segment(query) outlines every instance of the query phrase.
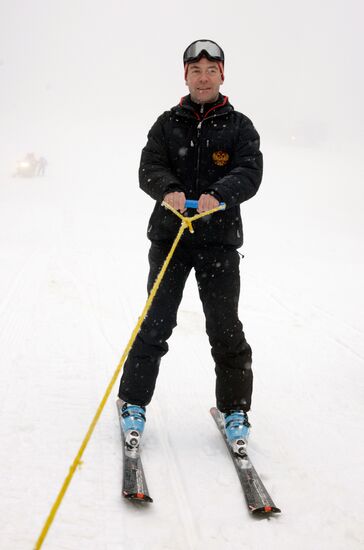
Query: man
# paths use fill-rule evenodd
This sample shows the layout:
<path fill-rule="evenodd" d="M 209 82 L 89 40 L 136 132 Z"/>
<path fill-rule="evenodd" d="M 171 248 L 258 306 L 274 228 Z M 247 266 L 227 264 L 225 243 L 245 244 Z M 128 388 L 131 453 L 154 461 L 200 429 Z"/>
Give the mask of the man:
<path fill-rule="evenodd" d="M 185 198 L 198 200 L 198 212 L 206 212 L 224 202 L 227 209 L 202 218 L 194 224 L 194 234 L 185 231 L 176 250 L 156 296 L 126 361 L 120 384 L 119 394 L 123 428 L 126 434 L 137 434 L 136 438 L 125 437 L 130 445 L 138 446 L 145 422 L 145 409 L 153 395 L 161 358 L 168 350 L 167 340 L 176 324 L 177 312 L 188 275 L 194 268 L 206 321 L 206 328 L 215 365 L 217 407 L 224 416 L 226 433 L 235 452 L 243 454 L 250 427 L 246 413 L 250 410 L 252 389 L 251 349 L 245 338 L 242 325 L 238 317 L 238 305 L 240 286 L 238 247 L 243 243 L 240 203 L 249 199 L 257 192 L 262 178 L 262 156 L 259 150 L 259 136 L 251 122 L 246 116 L 234 110 L 227 97 L 220 94 L 220 87 L 224 80 L 224 53 L 216 43 L 210 40 L 198 40 L 190 45 L 183 54 L 185 78 L 190 94 L 182 98 L 179 104 L 160 116 L 148 134 L 148 141 L 142 152 L 139 174 L 140 187 L 156 201 L 148 228 L 148 236 L 150 240 L 148 291 L 149 293 L 180 226 L 180 219 L 160 204 L 164 201 L 182 213 L 186 211 Z"/>

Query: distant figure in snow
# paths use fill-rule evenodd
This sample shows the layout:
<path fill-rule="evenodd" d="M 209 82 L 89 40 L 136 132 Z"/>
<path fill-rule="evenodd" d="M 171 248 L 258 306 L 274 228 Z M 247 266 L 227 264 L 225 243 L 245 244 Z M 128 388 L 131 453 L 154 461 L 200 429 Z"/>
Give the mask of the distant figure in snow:
<path fill-rule="evenodd" d="M 44 176 L 46 167 L 48 163 L 47 161 L 44 157 L 40 157 L 37 162 L 37 176 Z"/>
<path fill-rule="evenodd" d="M 26 177 L 34 177 L 36 172 L 37 166 L 37 160 L 34 153 L 27 153 L 23 160 L 18 161 L 16 169 L 15 176 Z"/>
<path fill-rule="evenodd" d="M 148 226 L 148 237 L 150 241 L 148 291 L 149 293 L 180 227 L 180 220 L 170 211 L 161 206 L 163 200 L 181 213 L 186 213 L 185 198 L 198 200 L 197 212 L 205 212 L 225 203 L 227 208 L 194 223 L 194 235 L 185 230 L 159 289 L 128 356 L 120 383 L 118 404 L 127 444 L 138 446 L 144 427 L 147 406 L 152 398 L 162 356 L 168 352 L 167 341 L 176 325 L 177 312 L 189 273 L 194 269 L 216 372 L 216 397 L 217 407 L 223 415 L 227 437 L 235 452 L 243 455 L 250 427 L 246 413 L 250 410 L 253 380 L 251 347 L 246 340 L 238 313 L 240 282 L 238 249 L 243 243 L 243 237 L 240 204 L 254 196 L 258 190 L 262 177 L 262 159 L 259 136 L 250 119 L 234 109 L 226 97 L 219 92 L 224 80 L 224 51 L 212 40 L 197 40 L 187 47 L 183 57 L 185 81 L 190 93 L 175 106 L 161 115 L 149 131 L 147 143 L 142 152 L 139 173 L 140 187 L 156 201 Z M 190 402 L 191 388 L 186 387 L 186 405 Z M 186 358 L 190 355 L 186 346 Z"/>

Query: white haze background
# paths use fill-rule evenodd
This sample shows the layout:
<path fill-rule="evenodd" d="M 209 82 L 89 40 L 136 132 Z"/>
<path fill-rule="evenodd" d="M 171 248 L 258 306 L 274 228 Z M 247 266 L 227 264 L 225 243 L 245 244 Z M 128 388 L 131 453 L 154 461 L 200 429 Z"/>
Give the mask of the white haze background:
<path fill-rule="evenodd" d="M 183 82 L 182 51 L 195 38 L 212 38 L 222 45 L 226 54 L 226 79 L 222 89 L 236 108 L 251 117 L 261 135 L 266 170 L 259 194 L 242 207 L 245 229 L 241 315 L 254 354 L 255 390 L 252 412 L 251 457 L 283 515 L 267 520 L 254 520 L 248 515 L 236 474 L 207 410 L 214 404 L 214 373 L 193 275 L 188 282 L 170 352 L 163 361 L 157 392 L 149 409 L 144 444 L 145 467 L 154 505 L 139 509 L 120 499 L 121 465 L 120 439 L 113 394 L 104 412 L 43 546 L 52 550 L 262 550 L 357 550 L 363 545 L 362 499 L 364 326 L 363 321 L 363 66 L 362 1 L 236 1 L 168 2 L 0 0 L 0 463 L 1 467 L 0 548 L 18 550 L 32 548 L 145 302 L 148 244 L 144 233 L 153 202 L 138 189 L 137 172 L 140 152 L 153 121 L 188 91 Z M 28 152 L 47 157 L 49 165 L 45 178 L 23 179 L 11 177 L 16 161 Z"/>

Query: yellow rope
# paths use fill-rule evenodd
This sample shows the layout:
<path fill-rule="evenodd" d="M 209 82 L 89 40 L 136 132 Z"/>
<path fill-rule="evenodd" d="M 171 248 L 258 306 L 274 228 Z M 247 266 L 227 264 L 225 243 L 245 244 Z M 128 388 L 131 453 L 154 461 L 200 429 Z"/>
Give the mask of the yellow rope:
<path fill-rule="evenodd" d="M 192 234 L 193 230 L 192 222 L 202 217 L 213 213 L 223 208 L 221 206 L 200 214 L 190 217 L 185 217 L 166 203 L 162 203 L 165 207 L 169 209 L 182 220 L 181 226 L 162 267 L 154 283 L 143 310 L 133 331 L 118 365 L 110 381 L 84 438 L 77 454 L 72 464 L 46 520 L 33 550 L 39 550 L 41 547 L 63 499 L 66 492 L 71 482 L 76 469 L 81 465 L 81 459 L 98 421 L 101 415 L 113 387 L 121 371 L 123 365 L 131 349 L 142 324 L 151 305 L 166 271 L 172 257 L 185 229 L 188 228 Z"/>

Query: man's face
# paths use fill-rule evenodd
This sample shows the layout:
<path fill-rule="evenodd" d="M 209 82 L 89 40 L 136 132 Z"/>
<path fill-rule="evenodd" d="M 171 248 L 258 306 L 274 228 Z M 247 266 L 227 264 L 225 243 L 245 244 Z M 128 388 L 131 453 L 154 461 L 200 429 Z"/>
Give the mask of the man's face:
<path fill-rule="evenodd" d="M 200 60 L 189 64 L 187 72 L 186 83 L 189 89 L 191 95 L 191 99 L 195 102 L 201 104 L 214 102 L 218 96 L 220 87 L 223 81 L 221 75 L 219 66 L 217 62 L 209 60 L 205 58 L 201 58 Z"/>

